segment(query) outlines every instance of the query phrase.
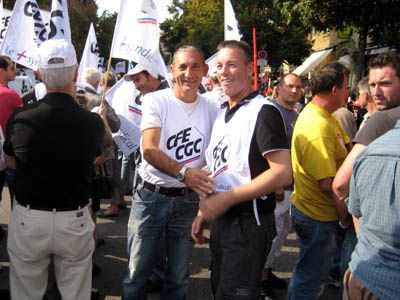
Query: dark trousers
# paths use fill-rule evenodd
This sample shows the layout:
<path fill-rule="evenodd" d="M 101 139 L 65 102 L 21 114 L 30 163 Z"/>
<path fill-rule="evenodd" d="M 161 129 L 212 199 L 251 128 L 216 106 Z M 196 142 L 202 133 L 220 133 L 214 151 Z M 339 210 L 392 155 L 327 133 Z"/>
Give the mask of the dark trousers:
<path fill-rule="evenodd" d="M 257 225 L 254 215 L 251 213 L 234 214 L 229 212 L 214 221 L 211 228 L 210 245 L 212 258 L 211 269 L 211 282 L 215 300 L 229 299 L 252 300 L 258 299 L 261 274 L 266 257 L 271 247 L 272 241 L 276 234 L 275 220 L 273 212 L 260 215 L 260 226 Z"/>

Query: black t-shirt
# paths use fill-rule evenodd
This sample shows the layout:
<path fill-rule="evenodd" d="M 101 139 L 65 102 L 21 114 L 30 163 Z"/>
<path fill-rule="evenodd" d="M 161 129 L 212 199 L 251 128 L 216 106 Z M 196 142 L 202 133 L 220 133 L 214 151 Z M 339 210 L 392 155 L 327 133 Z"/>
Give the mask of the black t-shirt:
<path fill-rule="evenodd" d="M 269 152 L 289 149 L 283 120 L 281 114 L 277 108 L 271 105 L 265 104 L 260 110 L 258 114 L 255 129 L 252 136 L 248 158 L 251 177 L 253 179 L 270 168 L 268 162 L 264 156 Z M 257 208 L 259 213 L 275 210 L 275 193 L 267 194 L 267 200 L 257 199 Z M 257 95 L 257 93 L 253 93 L 246 97 L 244 102 L 233 107 L 232 110 L 227 109 L 225 120 L 227 123 L 240 108 Z M 253 212 L 253 205 L 251 201 L 247 201 L 239 204 L 233 207 L 231 211 L 238 212 Z"/>
<path fill-rule="evenodd" d="M 91 194 L 91 171 L 95 157 L 100 153 L 100 148 L 103 142 L 104 130 L 104 125 L 99 115 L 86 111 L 79 107 L 70 95 L 59 93 L 49 93 L 40 101 L 16 110 L 9 119 L 7 127 L 6 139 L 3 147 L 6 154 L 15 157 L 16 163 L 16 175 L 15 179 L 16 199 L 19 203 L 45 208 L 64 208 L 87 204 Z"/>

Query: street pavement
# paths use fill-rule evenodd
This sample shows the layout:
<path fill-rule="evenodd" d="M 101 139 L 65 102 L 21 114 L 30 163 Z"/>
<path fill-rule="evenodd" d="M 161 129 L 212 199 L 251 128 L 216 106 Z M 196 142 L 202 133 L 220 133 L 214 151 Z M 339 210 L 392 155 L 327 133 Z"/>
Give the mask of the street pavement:
<path fill-rule="evenodd" d="M 129 216 L 130 201 L 130 197 L 125 197 L 129 204 L 127 209 L 120 210 L 119 216 L 115 218 L 99 218 L 97 228 L 98 236 L 104 238 L 106 244 L 96 249 L 94 261 L 101 267 L 102 271 L 93 281 L 93 287 L 100 289 L 100 299 L 111 300 L 121 299 L 121 282 L 126 273 L 127 267 L 127 255 L 126 240 L 127 224 Z M 209 269 L 210 259 L 210 251 L 207 243 L 202 245 L 196 245 L 193 250 L 190 265 L 190 277 L 187 300 L 208 300 L 212 299 L 212 295 L 209 281 L 210 275 Z M 292 231 L 289 235 L 282 250 L 282 255 L 274 262 L 273 269 L 274 273 L 278 276 L 285 279 L 288 283 L 292 274 L 293 267 L 299 252 L 295 235 Z M 9 281 L 8 276 L 9 265 L 6 247 L 6 237 L 0 240 L 0 264 L 2 268 L 0 271 L 0 289 L 8 288 Z M 10 214 L 10 204 L 7 187 L 3 191 L 3 199 L 0 204 L 0 225 L 7 230 Z M 329 286 L 321 299 L 326 300 L 332 300 L 337 299 L 337 289 Z M 284 299 L 286 291 L 276 289 L 277 300 Z M 159 299 L 159 294 L 149 294 L 148 300 L 154 300 Z M 209 237 L 209 231 L 206 230 L 205 235 Z M 101 206 L 105 208 L 108 204 L 104 203 Z"/>

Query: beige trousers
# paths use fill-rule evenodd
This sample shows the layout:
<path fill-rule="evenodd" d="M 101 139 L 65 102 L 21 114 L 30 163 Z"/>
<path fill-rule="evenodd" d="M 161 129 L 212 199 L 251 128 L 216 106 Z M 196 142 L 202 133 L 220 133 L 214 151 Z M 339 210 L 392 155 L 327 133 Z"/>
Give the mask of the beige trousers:
<path fill-rule="evenodd" d="M 13 300 L 42 300 L 47 285 L 48 269 L 51 260 L 53 261 L 56 280 L 63 300 L 90 300 L 91 289 L 92 254 L 95 248 L 94 244 L 93 233 L 95 226 L 90 214 L 89 206 L 72 211 L 60 212 L 53 212 L 34 210 L 15 204 L 12 213 L 8 236 L 8 251 L 10 258 L 10 284 L 11 296 Z"/>

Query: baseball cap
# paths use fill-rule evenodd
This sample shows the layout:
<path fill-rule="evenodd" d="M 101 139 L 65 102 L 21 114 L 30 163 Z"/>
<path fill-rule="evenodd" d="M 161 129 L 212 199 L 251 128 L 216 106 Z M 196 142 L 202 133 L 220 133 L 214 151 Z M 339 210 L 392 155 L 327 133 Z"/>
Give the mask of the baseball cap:
<path fill-rule="evenodd" d="M 39 69 L 54 69 L 73 66 L 73 65 L 77 65 L 77 61 L 76 54 L 74 47 L 71 43 L 64 39 L 56 39 L 43 42 L 40 46 L 38 50 L 39 60 Z"/>
<path fill-rule="evenodd" d="M 127 81 L 132 81 L 133 79 L 133 75 L 137 74 L 143 71 L 147 71 L 152 77 L 157 78 L 158 78 L 159 74 L 155 66 L 147 62 L 143 61 L 141 62 L 139 62 L 133 69 L 129 70 L 127 74 L 125 74 L 124 79 Z"/>

